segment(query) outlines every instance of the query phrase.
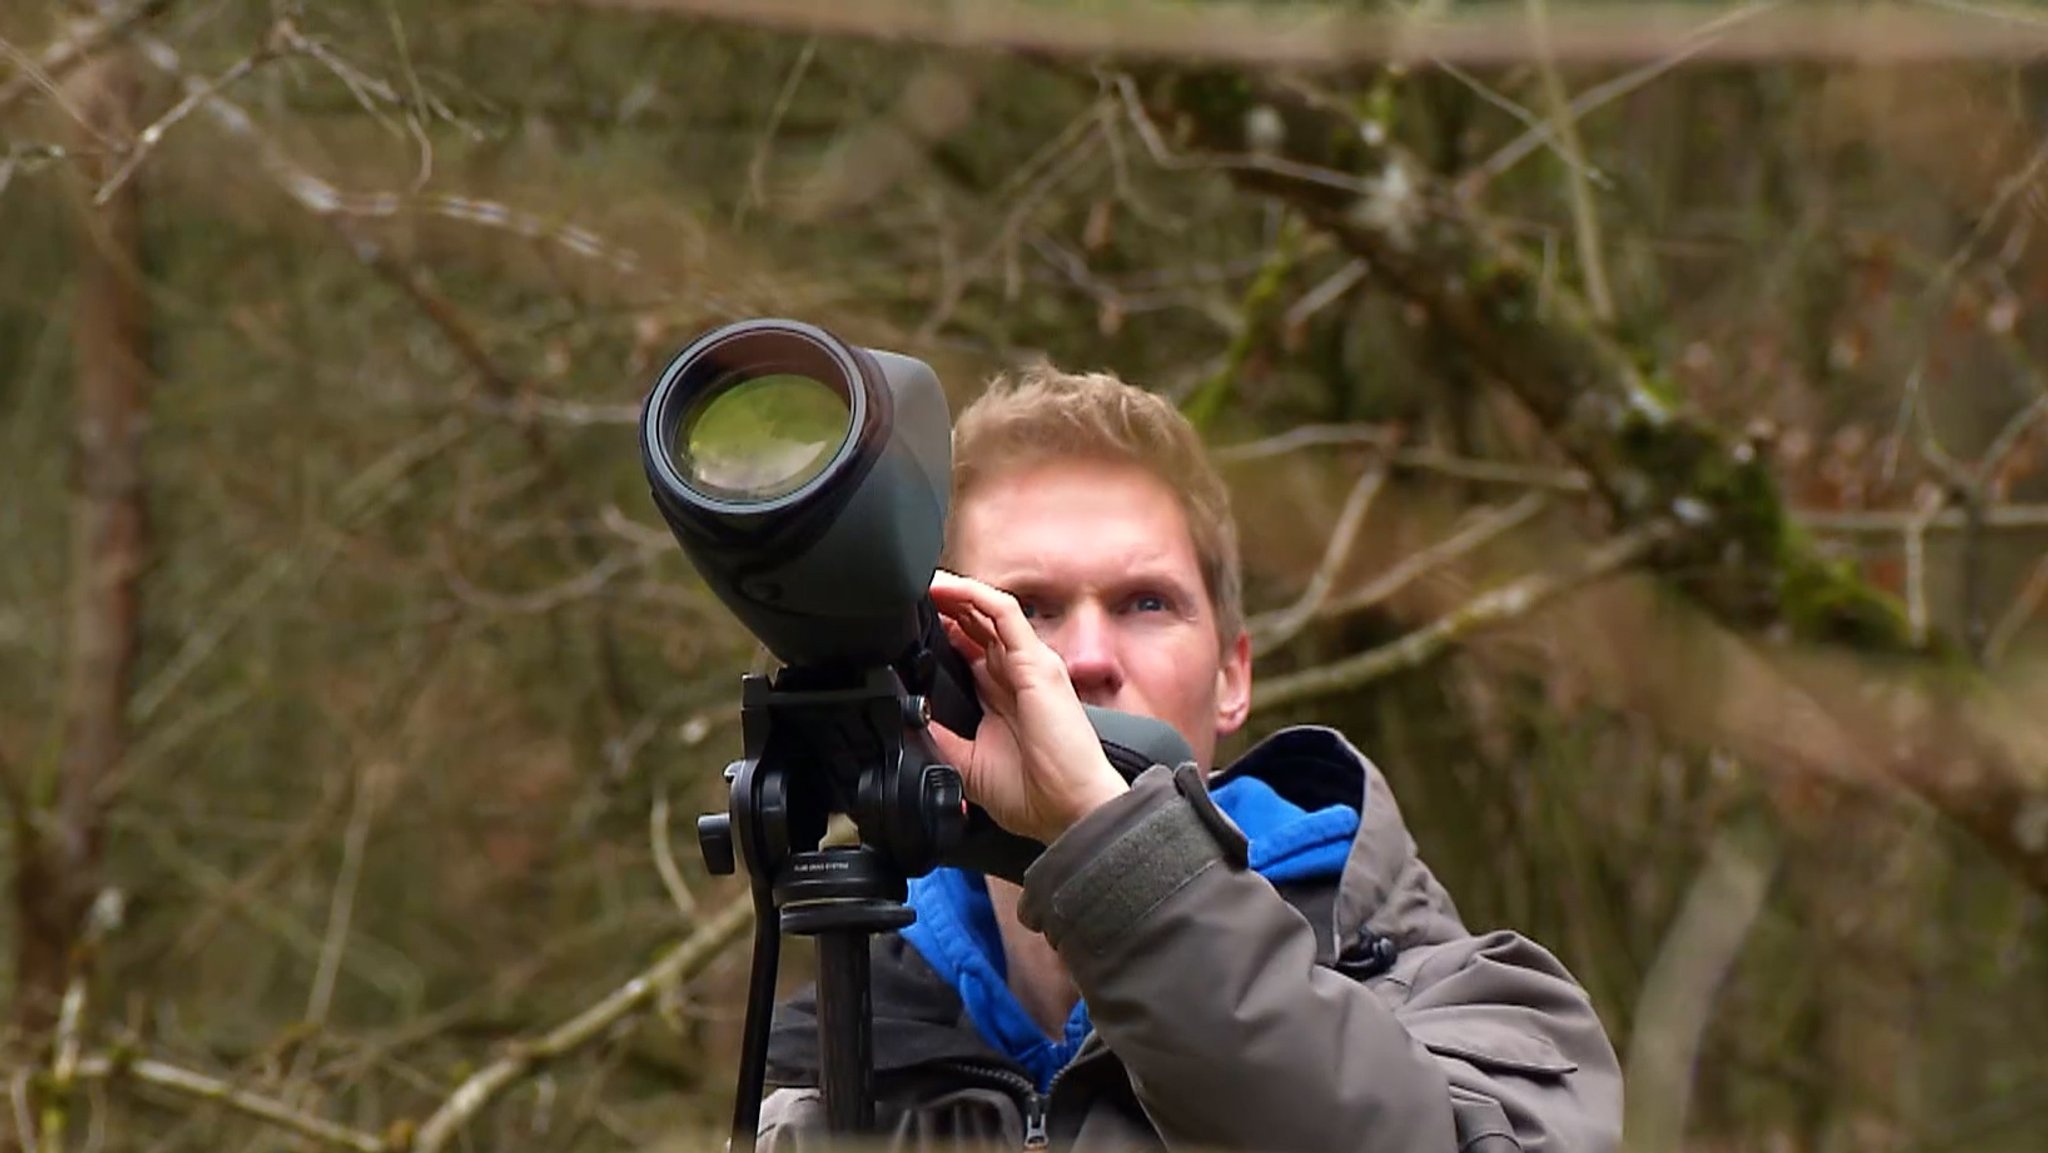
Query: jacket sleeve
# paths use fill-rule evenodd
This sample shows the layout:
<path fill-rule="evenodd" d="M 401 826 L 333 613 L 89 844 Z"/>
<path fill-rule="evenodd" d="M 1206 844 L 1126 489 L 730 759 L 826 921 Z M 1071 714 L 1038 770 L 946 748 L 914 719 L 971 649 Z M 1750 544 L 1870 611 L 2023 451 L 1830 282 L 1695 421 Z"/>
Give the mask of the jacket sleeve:
<path fill-rule="evenodd" d="M 1373 988 L 1318 963 L 1314 930 L 1264 879 L 1247 868 L 1244 837 L 1215 806 L 1195 769 L 1160 766 L 1063 835 L 1028 872 L 1020 915 L 1026 926 L 1046 934 L 1074 976 L 1098 1032 L 1125 1064 L 1141 1103 L 1170 1147 L 1259 1149 L 1271 1153 L 1607 1153 L 1620 1142 L 1619 1072 L 1611 1049 L 1583 992 L 1547 953 L 1509 933 L 1418 951 Z"/>

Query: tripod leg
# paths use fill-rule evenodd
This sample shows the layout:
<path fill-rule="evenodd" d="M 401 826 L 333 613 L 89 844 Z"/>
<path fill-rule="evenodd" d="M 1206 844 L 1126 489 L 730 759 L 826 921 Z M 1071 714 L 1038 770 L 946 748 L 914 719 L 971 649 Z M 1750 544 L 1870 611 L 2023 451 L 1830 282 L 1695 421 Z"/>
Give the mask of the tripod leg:
<path fill-rule="evenodd" d="M 738 1083 L 734 1108 L 731 1153 L 754 1153 L 766 1076 L 766 1061 L 778 972 L 781 931 L 779 916 L 773 906 L 757 900 L 754 944 Z"/>
<path fill-rule="evenodd" d="M 823 1085 L 829 1130 L 836 1134 L 873 1132 L 875 1128 L 874 1079 L 872 1061 L 872 1013 L 868 932 L 834 929 L 818 934 L 818 1003 Z"/>

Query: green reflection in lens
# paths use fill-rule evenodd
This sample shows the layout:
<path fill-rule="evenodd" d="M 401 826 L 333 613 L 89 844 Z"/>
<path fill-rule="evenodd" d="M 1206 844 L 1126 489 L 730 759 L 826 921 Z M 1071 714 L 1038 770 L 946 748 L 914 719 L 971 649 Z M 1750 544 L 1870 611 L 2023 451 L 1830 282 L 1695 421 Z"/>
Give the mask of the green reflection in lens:
<path fill-rule="evenodd" d="M 796 374 L 772 374 L 755 377 L 728 387 L 702 406 L 679 433 L 678 466 L 693 486 L 716 495 L 762 502 L 789 494 L 815 478 L 830 463 L 846 435 L 849 423 L 849 405 L 839 391 L 814 378 Z"/>

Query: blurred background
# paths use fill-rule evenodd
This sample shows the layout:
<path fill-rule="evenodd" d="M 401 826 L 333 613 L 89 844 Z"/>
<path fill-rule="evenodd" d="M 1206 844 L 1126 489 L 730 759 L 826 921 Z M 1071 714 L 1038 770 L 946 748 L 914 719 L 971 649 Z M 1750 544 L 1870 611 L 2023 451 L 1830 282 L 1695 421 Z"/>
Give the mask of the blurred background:
<path fill-rule="evenodd" d="M 997 370 L 1034 361 L 1116 373 L 1179 401 L 1220 452 L 1242 517 L 1258 665 L 1251 739 L 1290 722 L 1338 725 L 1387 772 L 1423 850 L 1474 928 L 1514 927 L 1550 945 L 1588 986 L 1629 1069 L 1629 1146 L 1645 1150 L 2036 1150 L 2048 1115 L 2048 560 L 2048 228 L 2048 9 L 1991 3 L 898 0 L 124 0 L 0 3 L 0 772 L 4 795 L 4 1145 L 54 1149 L 712 1148 L 728 1110 L 748 957 L 744 883 L 705 875 L 690 829 L 739 751 L 737 678 L 764 659 L 692 573 L 647 501 L 636 409 L 667 358 L 701 330 L 746 315 L 789 315 L 930 362 L 962 404 Z"/>

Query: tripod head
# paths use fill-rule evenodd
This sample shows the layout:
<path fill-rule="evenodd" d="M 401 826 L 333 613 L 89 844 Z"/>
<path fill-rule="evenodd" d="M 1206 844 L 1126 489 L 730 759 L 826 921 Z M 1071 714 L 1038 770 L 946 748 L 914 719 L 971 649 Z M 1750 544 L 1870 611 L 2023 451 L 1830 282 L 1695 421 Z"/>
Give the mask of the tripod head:
<path fill-rule="evenodd" d="M 964 738 L 973 736 L 983 717 L 971 670 L 948 641 L 928 594 L 943 537 L 951 474 L 950 417 L 935 375 L 916 359 L 847 345 L 822 329 L 788 320 L 751 320 L 722 327 L 692 342 L 666 367 L 643 409 L 640 446 L 655 505 L 706 583 L 783 664 L 773 677 L 750 675 L 742 681 L 743 758 L 727 766 L 728 809 L 699 817 L 699 848 L 713 873 L 747 872 L 757 916 L 734 1117 L 733 1149 L 750 1153 L 758 1124 L 782 935 L 814 935 L 819 943 L 819 1023 L 828 1124 L 836 1132 L 869 1132 L 874 1119 L 868 988 L 869 938 L 911 924 L 906 881 L 943 864 L 1019 881 L 1044 846 L 1004 830 L 965 797 L 960 776 L 938 753 L 928 729 L 935 720 Z M 1087 710 L 1112 764 L 1130 778 L 1154 764 L 1192 760 L 1184 740 L 1162 722 L 1091 707 Z M 830 819 L 850 815 L 859 835 L 856 845 L 824 845 Z"/>

